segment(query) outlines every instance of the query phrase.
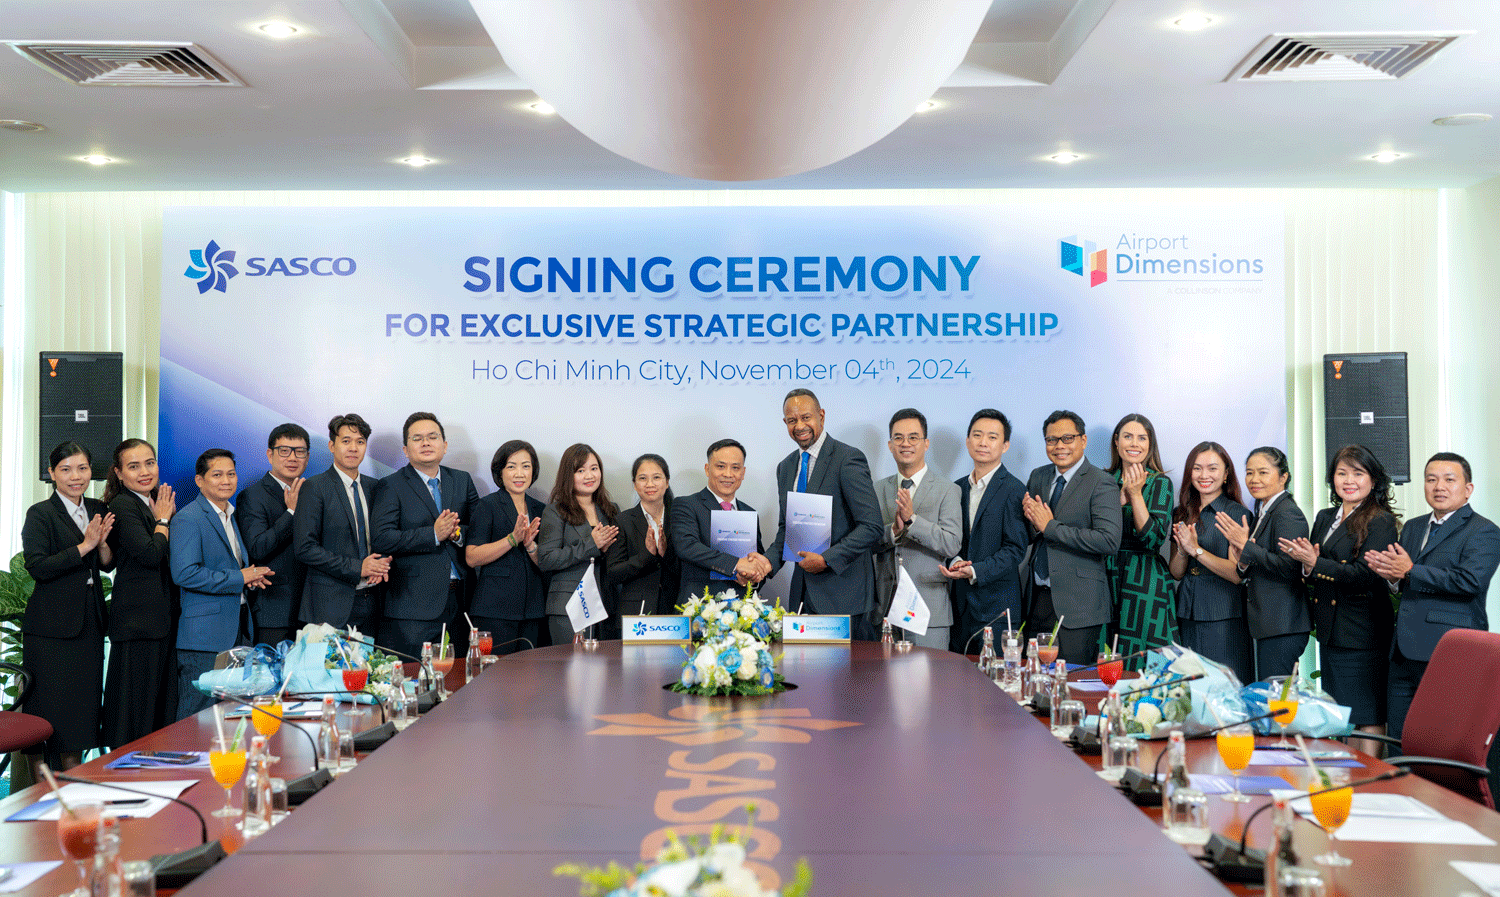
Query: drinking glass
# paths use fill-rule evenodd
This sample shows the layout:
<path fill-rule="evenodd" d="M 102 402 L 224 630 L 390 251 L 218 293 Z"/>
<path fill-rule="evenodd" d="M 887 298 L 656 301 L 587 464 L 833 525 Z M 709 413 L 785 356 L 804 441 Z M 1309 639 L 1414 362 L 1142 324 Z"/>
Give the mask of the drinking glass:
<path fill-rule="evenodd" d="M 346 729 L 341 729 L 339 735 L 339 752 L 338 773 L 347 772 L 355 767 L 357 760 L 352 726 Z"/>
<path fill-rule="evenodd" d="M 1313 775 L 1314 792 L 1326 788 L 1337 788 L 1324 794 L 1313 793 L 1310 800 L 1315 817 L 1329 838 L 1329 848 L 1327 853 L 1314 857 L 1316 863 L 1329 866 L 1346 866 L 1351 864 L 1351 860 L 1338 854 L 1335 844 L 1335 833 L 1348 819 L 1352 805 L 1352 789 L 1348 787 L 1350 778 L 1348 769 L 1337 768 L 1324 770 L 1329 780 L 1329 785 L 1323 785 L 1321 777 Z"/>
<path fill-rule="evenodd" d="M 1054 736 L 1065 740 L 1071 737 L 1074 729 L 1082 724 L 1085 716 L 1085 705 L 1080 701 L 1075 699 L 1059 700 L 1052 732 Z"/>
<path fill-rule="evenodd" d="M 64 893 L 63 897 L 87 897 L 90 892 L 88 885 L 88 874 L 100 837 L 103 803 L 95 800 L 75 800 L 68 803 L 69 810 L 61 810 L 56 829 L 59 847 L 64 856 L 74 861 L 78 873 L 79 885 L 76 890 Z"/>
<path fill-rule="evenodd" d="M 1103 766 L 1098 775 L 1108 781 L 1120 781 L 1128 769 L 1138 767 L 1140 752 L 1139 740 L 1132 735 L 1110 735 L 1104 747 Z"/>
<path fill-rule="evenodd" d="M 368 681 L 369 671 L 368 667 L 362 660 L 358 665 L 342 670 L 343 683 L 346 691 L 352 693 L 358 693 L 363 691 Z"/>
<path fill-rule="evenodd" d="M 1234 783 L 1232 793 L 1221 796 L 1223 800 L 1234 802 L 1247 802 L 1251 799 L 1240 792 L 1238 782 L 1240 774 L 1248 765 L 1254 749 L 1254 730 L 1247 724 L 1240 724 L 1219 731 L 1216 736 L 1217 747 L 1221 759 L 1234 776 Z"/>
<path fill-rule="evenodd" d="M 1211 835 L 1208 820 L 1207 799 L 1203 793 L 1190 787 L 1178 787 L 1169 795 L 1167 809 L 1164 820 L 1166 833 L 1170 840 L 1180 844 L 1200 846 L 1207 843 Z"/>
<path fill-rule="evenodd" d="M 265 737 L 269 746 L 270 738 L 278 732 L 284 715 L 283 705 L 275 695 L 256 696 L 252 701 L 251 720 L 255 731 Z M 272 763 L 279 762 L 280 757 L 267 753 L 267 760 Z"/>
<path fill-rule="evenodd" d="M 289 797 L 286 780 L 274 776 L 270 781 L 272 820 L 273 825 L 279 822 L 289 814 Z"/>
<path fill-rule="evenodd" d="M 1050 667 L 1057 659 L 1059 652 L 1059 646 L 1055 644 L 1038 644 L 1038 658 L 1043 667 Z"/>
<path fill-rule="evenodd" d="M 455 660 L 453 643 L 444 645 L 440 643 L 433 646 L 433 652 L 432 667 L 438 678 L 438 694 L 440 700 L 447 700 L 448 692 L 446 685 L 446 678 L 453 668 Z"/>
<path fill-rule="evenodd" d="M 1099 678 L 1106 687 L 1112 687 L 1119 681 L 1123 674 L 1124 662 L 1121 656 L 1113 652 L 1105 651 L 1098 655 L 1098 665 L 1097 670 Z"/>
<path fill-rule="evenodd" d="M 493 654 L 493 637 L 491 631 L 479 631 L 478 636 L 478 642 L 482 655 L 489 656 Z"/>
<path fill-rule="evenodd" d="M 1295 684 L 1290 691 L 1286 700 L 1280 699 L 1281 687 L 1287 676 L 1277 676 L 1267 680 L 1272 687 L 1272 697 L 1267 700 L 1267 712 L 1275 712 L 1285 708 L 1288 713 L 1273 718 L 1280 728 L 1280 739 L 1271 748 L 1281 750 L 1294 750 L 1295 746 L 1286 737 L 1286 726 L 1295 720 L 1299 704 Z"/>
<path fill-rule="evenodd" d="M 1326 897 L 1327 890 L 1321 874 L 1314 869 L 1298 866 L 1290 866 L 1283 869 L 1280 876 L 1281 897 Z"/>
<path fill-rule="evenodd" d="M 245 750 L 230 751 L 228 745 L 216 738 L 209 756 L 212 775 L 215 780 L 225 791 L 225 804 L 223 808 L 213 811 L 212 816 L 219 818 L 228 818 L 240 815 L 240 811 L 231 805 L 230 800 L 233 786 L 239 781 L 244 774 L 247 759 Z"/>

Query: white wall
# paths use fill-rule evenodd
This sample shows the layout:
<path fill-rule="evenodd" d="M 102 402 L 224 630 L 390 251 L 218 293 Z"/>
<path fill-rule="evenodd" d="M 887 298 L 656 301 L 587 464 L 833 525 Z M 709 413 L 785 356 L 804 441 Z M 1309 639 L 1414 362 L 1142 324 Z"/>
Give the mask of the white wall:
<path fill-rule="evenodd" d="M 17 250 L 4 257 L 7 280 L 20 295 L 8 295 L 0 443 L 0 547 L 7 556 L 17 550 L 23 509 L 47 494 L 31 473 L 36 467 L 36 352 L 46 350 L 119 351 L 125 353 L 127 432 L 156 439 L 161 212 L 166 206 L 652 206 L 982 204 L 1021 201 L 1067 204 L 1120 201 L 1219 204 L 1253 201 L 1280 203 L 1286 213 L 1288 453 L 1293 460 L 1294 492 L 1305 509 L 1324 506 L 1321 355 L 1332 352 L 1407 351 L 1409 356 L 1413 459 L 1452 447 L 1475 463 L 1480 511 L 1500 517 L 1500 460 L 1486 384 L 1500 364 L 1483 338 L 1500 314 L 1485 263 L 1500 241 L 1500 184 L 1500 179 L 1466 191 L 1394 190 L 978 190 L 589 192 L 272 192 L 27 194 L 15 197 L 2 231 Z M 1412 516 L 1425 510 L 1420 487 L 1400 487 L 1397 502 Z M 625 482 L 610 485 L 628 495 Z"/>

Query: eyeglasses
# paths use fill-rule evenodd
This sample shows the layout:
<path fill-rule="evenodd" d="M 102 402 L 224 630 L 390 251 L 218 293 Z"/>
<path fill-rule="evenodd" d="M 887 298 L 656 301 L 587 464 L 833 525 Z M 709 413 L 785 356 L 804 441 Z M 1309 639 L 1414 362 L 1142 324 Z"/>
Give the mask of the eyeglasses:
<path fill-rule="evenodd" d="M 301 459 L 308 457 L 309 449 L 305 447 L 276 446 L 274 450 L 277 456 L 283 458 L 289 458 L 293 457 Z"/>
<path fill-rule="evenodd" d="M 424 434 L 422 435 L 411 435 L 407 441 L 412 444 L 436 444 L 442 440 L 441 434 Z"/>
<path fill-rule="evenodd" d="M 1048 437 L 1044 437 L 1045 444 L 1049 447 L 1059 445 L 1070 446 L 1079 438 L 1081 434 L 1074 433 L 1064 435 Z"/>
<path fill-rule="evenodd" d="M 925 437 L 913 433 L 908 435 L 894 435 L 890 437 L 890 442 L 897 445 L 917 444 L 923 441 Z"/>

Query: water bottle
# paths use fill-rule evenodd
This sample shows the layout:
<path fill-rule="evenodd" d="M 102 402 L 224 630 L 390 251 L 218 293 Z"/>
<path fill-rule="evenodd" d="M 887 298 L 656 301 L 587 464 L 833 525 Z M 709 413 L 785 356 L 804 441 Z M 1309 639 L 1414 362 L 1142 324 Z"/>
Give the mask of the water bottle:
<path fill-rule="evenodd" d="M 436 684 L 434 680 L 435 674 L 432 666 L 433 656 L 433 646 L 431 642 L 424 642 L 420 654 L 420 663 L 421 667 L 418 675 L 417 688 L 418 694 L 435 690 Z"/>
<path fill-rule="evenodd" d="M 993 630 L 991 626 L 985 626 L 982 631 L 982 645 L 978 660 L 978 670 L 986 676 L 990 675 L 992 667 L 996 660 L 993 636 Z"/>
<path fill-rule="evenodd" d="M 271 819 L 270 782 L 269 763 L 266 756 L 266 738 L 258 735 L 251 738 L 244 782 L 244 800 L 241 830 L 247 838 L 252 838 L 269 830 Z"/>
<path fill-rule="evenodd" d="M 324 696 L 321 709 L 321 719 L 318 737 L 319 760 L 323 768 L 336 775 L 339 767 L 339 734 L 336 715 L 336 705 L 332 696 Z"/>
<path fill-rule="evenodd" d="M 1038 684 L 1042 674 L 1038 657 L 1038 639 L 1033 637 L 1028 640 L 1022 687 L 1022 701 L 1029 701 L 1034 698 Z"/>
<path fill-rule="evenodd" d="M 1263 880 L 1266 897 L 1282 897 L 1281 874 L 1283 867 L 1296 866 L 1296 857 L 1292 849 L 1292 828 L 1293 816 L 1288 802 L 1285 797 L 1277 796 L 1273 798 L 1272 818 L 1273 832 L 1272 842 L 1266 851 L 1263 869 Z"/>
<path fill-rule="evenodd" d="M 479 643 L 479 629 L 471 628 L 469 634 L 469 645 L 465 665 L 465 677 L 466 684 L 473 681 L 481 672 L 483 668 L 483 655 Z"/>
<path fill-rule="evenodd" d="M 407 695 L 407 684 L 402 663 L 397 660 L 392 662 L 389 676 L 389 680 L 394 692 L 390 713 L 391 720 L 398 731 L 405 729 L 414 719 L 415 697 Z"/>
<path fill-rule="evenodd" d="M 1181 844 L 1202 846 L 1210 836 L 1207 817 L 1207 799 L 1204 794 L 1191 786 L 1185 758 L 1185 740 L 1181 730 L 1173 730 L 1169 737 L 1168 759 L 1170 770 L 1167 780 L 1162 787 L 1165 830 L 1170 839 Z"/>
<path fill-rule="evenodd" d="M 882 645 L 889 645 L 893 644 L 893 633 L 891 624 L 888 618 L 882 621 L 881 638 L 880 640 Z"/>
<path fill-rule="evenodd" d="M 91 893 L 91 897 L 120 897 L 122 888 L 123 868 L 119 855 L 120 844 L 119 819 L 105 816 L 101 821 L 101 828 L 94 855 Z"/>

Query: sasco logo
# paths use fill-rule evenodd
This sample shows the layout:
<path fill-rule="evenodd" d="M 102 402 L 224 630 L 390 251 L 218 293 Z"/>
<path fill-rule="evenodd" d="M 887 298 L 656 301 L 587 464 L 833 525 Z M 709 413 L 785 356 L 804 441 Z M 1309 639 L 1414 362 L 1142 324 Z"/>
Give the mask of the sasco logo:
<path fill-rule="evenodd" d="M 1108 249 L 1097 249 L 1096 244 L 1090 241 L 1080 241 L 1077 236 L 1069 236 L 1060 240 L 1060 268 L 1083 277 L 1087 266 L 1089 283 L 1092 288 L 1106 282 L 1108 275 Z"/>
<path fill-rule="evenodd" d="M 244 260 L 244 271 L 240 271 L 232 264 L 236 259 L 236 251 L 222 249 L 215 241 L 210 241 L 203 250 L 189 250 L 192 265 L 183 273 L 197 282 L 199 293 L 205 293 L 211 289 L 226 293 L 228 279 L 242 273 L 249 278 L 277 275 L 292 277 L 312 275 L 348 277 L 357 271 L 357 262 L 349 257 L 303 257 L 281 258 L 252 257 Z"/>
<path fill-rule="evenodd" d="M 240 273 L 233 264 L 236 254 L 234 250 L 224 250 L 211 239 L 203 250 L 194 249 L 189 251 L 191 265 L 185 270 L 184 276 L 197 281 L 198 291 L 202 294 L 212 289 L 225 293 L 228 280 Z"/>
<path fill-rule="evenodd" d="M 645 623 L 637 620 L 633 627 L 633 632 L 637 637 L 645 635 L 647 631 L 647 627 Z"/>

